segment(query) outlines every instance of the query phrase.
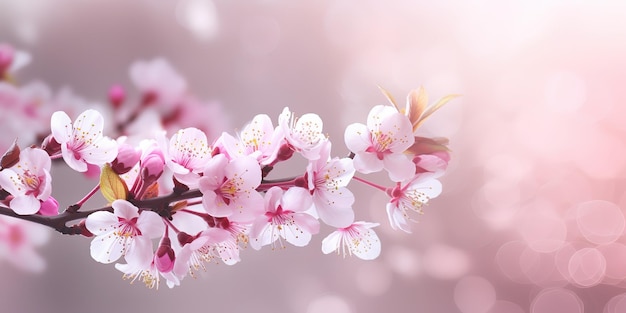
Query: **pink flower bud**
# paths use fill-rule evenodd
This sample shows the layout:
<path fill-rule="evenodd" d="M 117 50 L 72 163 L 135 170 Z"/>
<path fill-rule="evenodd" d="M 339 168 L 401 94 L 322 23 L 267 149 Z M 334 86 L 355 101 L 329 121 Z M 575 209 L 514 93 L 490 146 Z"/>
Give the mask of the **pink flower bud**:
<path fill-rule="evenodd" d="M 156 251 L 155 263 L 156 267 L 160 272 L 165 273 L 170 272 L 174 267 L 175 255 L 174 251 L 171 246 L 171 240 L 167 237 L 163 237 L 159 246 Z"/>
<path fill-rule="evenodd" d="M 42 200 L 40 209 L 38 213 L 45 216 L 49 216 L 58 215 L 59 211 L 58 213 L 59 204 L 57 200 L 51 196 L 45 201 L 43 201 Z"/>
<path fill-rule="evenodd" d="M 164 170 L 165 164 L 164 157 L 160 151 L 154 151 L 147 155 L 144 159 L 140 161 L 140 173 L 142 181 L 144 186 L 148 186 L 157 181 L 162 174 Z"/>
<path fill-rule="evenodd" d="M 123 144 L 118 147 L 118 154 L 115 160 L 110 164 L 115 173 L 120 174 L 126 173 L 131 170 L 133 166 L 135 166 L 141 157 L 140 152 L 135 150 L 135 148 L 127 144 Z"/>
<path fill-rule="evenodd" d="M 118 85 L 113 85 L 109 90 L 108 97 L 110 102 L 113 106 L 116 109 L 120 107 L 124 101 L 126 96 L 125 91 L 122 86 Z"/>
<path fill-rule="evenodd" d="M 4 74 L 10 67 L 13 62 L 15 52 L 13 48 L 9 45 L 4 44 L 0 44 L 0 74 Z"/>

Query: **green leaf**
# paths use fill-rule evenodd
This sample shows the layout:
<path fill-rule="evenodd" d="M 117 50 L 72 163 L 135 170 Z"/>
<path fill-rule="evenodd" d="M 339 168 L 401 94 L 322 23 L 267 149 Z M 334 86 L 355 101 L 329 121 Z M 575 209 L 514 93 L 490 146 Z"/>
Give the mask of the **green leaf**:
<path fill-rule="evenodd" d="M 112 202 L 119 199 L 127 200 L 129 193 L 127 185 L 111 167 L 109 164 L 105 164 L 101 171 L 100 182 L 100 189 L 103 195 L 107 201 Z"/>

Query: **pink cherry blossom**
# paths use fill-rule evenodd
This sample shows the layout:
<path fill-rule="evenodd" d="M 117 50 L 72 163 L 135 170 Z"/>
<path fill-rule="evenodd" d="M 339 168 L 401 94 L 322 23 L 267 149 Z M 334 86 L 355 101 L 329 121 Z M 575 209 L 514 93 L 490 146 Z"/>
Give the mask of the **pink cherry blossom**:
<path fill-rule="evenodd" d="M 51 191 L 51 178 L 50 174 L 51 160 L 46 152 L 37 148 L 25 148 L 20 153 L 20 158 L 19 162 L 10 168 L 0 171 L 0 186 L 12 195 L 13 197 L 9 204 L 10 208 L 18 214 L 24 215 L 37 213 L 41 207 L 41 201 L 46 201 L 50 197 Z"/>
<path fill-rule="evenodd" d="M 319 151 L 323 142 L 328 140 L 326 136 L 322 133 L 323 126 L 323 122 L 317 114 L 310 113 L 302 115 L 300 118 L 295 118 L 287 106 L 280 115 L 279 118 L 279 126 L 284 133 L 285 139 L 292 148 L 303 155 L 307 160 L 315 160 L 319 158 Z"/>
<path fill-rule="evenodd" d="M 441 177 L 445 172 L 448 166 L 449 160 L 449 154 L 441 152 L 443 153 L 438 153 L 418 155 L 414 157 L 412 161 L 416 166 L 416 174 L 425 173 L 432 173 L 432 177 Z"/>
<path fill-rule="evenodd" d="M 218 217 L 228 217 L 230 220 L 238 222 L 250 222 L 263 212 L 263 198 L 255 189 L 260 185 L 261 179 L 261 170 L 259 165 L 256 160 L 250 157 L 240 157 L 229 161 L 224 155 L 220 154 L 212 158 L 198 183 L 203 196 L 202 202 L 206 211 L 213 216 Z"/>
<path fill-rule="evenodd" d="M 248 243 L 250 240 L 248 234 L 249 227 L 246 224 L 230 221 L 225 225 L 221 226 L 224 230 L 228 231 L 229 235 L 224 241 L 215 244 L 215 251 L 225 265 L 234 265 L 238 263 L 242 260 L 239 256 L 239 251 L 243 248 L 247 247 Z"/>
<path fill-rule="evenodd" d="M 179 253 L 173 269 L 174 273 L 177 277 L 183 278 L 188 273 L 194 277 L 194 271 L 202 270 L 206 270 L 205 263 L 212 262 L 217 255 L 216 250 L 216 245 L 221 242 L 227 240 L 230 235 L 228 231 L 218 228 L 209 228 L 194 236 L 183 233 L 178 233 L 178 240 L 182 248 Z"/>
<path fill-rule="evenodd" d="M 50 234 L 50 230 L 40 225 L 9 217 L 0 216 L 0 259 L 5 259 L 17 267 L 23 270 L 33 272 L 40 272 L 44 270 L 46 265 L 44 259 L 37 253 L 36 248 L 43 245 L 49 240 Z"/>
<path fill-rule="evenodd" d="M 111 204 L 115 212 L 100 211 L 90 214 L 87 218 L 85 224 L 89 231 L 96 236 L 92 241 L 91 246 L 91 255 L 94 260 L 103 263 L 109 263 L 114 262 L 124 255 L 127 262 L 135 264 L 147 264 L 153 255 L 152 250 L 152 243 L 151 239 L 162 236 L 164 231 L 164 226 L 160 216 L 152 211 L 142 211 L 140 214 L 138 208 L 127 201 L 123 200 L 116 200 Z"/>
<path fill-rule="evenodd" d="M 158 289 L 161 277 L 165 278 L 169 289 L 180 285 L 180 279 L 172 270 L 166 271 L 161 270 L 158 265 L 158 257 L 155 253 L 150 260 L 149 258 L 147 263 L 134 261 L 129 261 L 125 264 L 115 264 L 115 268 L 124 273 L 123 278 L 128 279 L 133 283 L 138 279 L 144 283 L 147 288 L 154 289 Z"/>
<path fill-rule="evenodd" d="M 162 138 L 160 143 L 164 156 L 166 165 L 171 169 L 177 179 L 182 182 L 189 185 L 197 185 L 197 181 L 200 177 L 199 174 L 203 171 L 211 157 L 212 150 L 207 141 L 206 135 L 200 130 L 196 128 L 187 128 L 180 130 L 173 135 L 169 142 L 169 144 L 165 143 L 166 139 Z"/>
<path fill-rule="evenodd" d="M 307 168 L 308 188 L 312 196 L 314 206 L 317 213 L 322 220 L 327 224 L 334 227 L 346 227 L 354 222 L 354 212 L 351 207 L 355 200 L 354 196 L 350 190 L 346 187 L 351 180 L 355 172 L 352 159 L 348 158 L 336 158 L 330 159 L 330 154 L 331 142 L 326 142 L 322 147 L 319 159 L 310 162 Z"/>
<path fill-rule="evenodd" d="M 52 95 L 48 87 L 41 83 L 30 83 L 19 87 L 0 80 L 0 112 L 0 132 L 2 135 L 0 138 L 0 150 L 4 150 L 15 138 L 19 137 L 20 141 L 30 144 L 35 142 L 38 135 L 45 134 L 49 129 L 45 120 L 51 116 L 45 112 L 46 107 L 42 106 L 42 103 L 47 103 Z"/>
<path fill-rule="evenodd" d="M 311 239 L 312 235 L 319 232 L 319 223 L 317 219 L 305 212 L 311 206 L 312 202 L 307 190 L 299 187 L 292 187 L 285 192 L 279 187 L 272 187 L 267 192 L 265 199 L 265 205 L 266 213 L 257 219 L 252 226 L 250 243 L 253 248 L 258 249 L 266 245 L 273 244 L 278 240 L 284 239 L 287 242 L 296 246 L 306 246 Z M 281 246 L 284 246 L 281 241 Z"/>
<path fill-rule="evenodd" d="M 400 229 L 410 234 L 410 229 L 407 221 L 412 220 L 409 216 L 409 212 L 413 211 L 422 214 L 422 207 L 427 204 L 429 200 L 438 196 L 442 190 L 442 184 L 431 174 L 421 174 L 403 183 L 397 183 L 396 187 L 388 189 L 388 193 L 391 197 L 390 202 L 386 204 L 386 209 L 390 224 L 393 229 Z"/>
<path fill-rule="evenodd" d="M 363 260 L 371 260 L 377 258 L 381 250 L 381 244 L 378 237 L 372 228 L 380 224 L 359 221 L 347 227 L 338 229 L 326 237 L 322 243 L 322 251 L 325 255 L 335 251 L 343 256 L 350 255 L 354 255 Z"/>
<path fill-rule="evenodd" d="M 20 69 L 30 63 L 31 57 L 29 53 L 16 49 L 10 45 L 4 43 L 0 43 L 0 79 L 7 74 L 13 74 Z"/>
<path fill-rule="evenodd" d="M 215 101 L 202 101 L 192 96 L 187 96 L 181 100 L 180 105 L 177 109 L 175 117 L 167 120 L 164 126 L 168 132 L 177 130 L 186 127 L 195 127 L 203 131 L 206 135 L 209 142 L 212 142 L 223 132 L 230 129 L 230 118 L 224 111 L 223 105 L 219 102 Z"/>
<path fill-rule="evenodd" d="M 267 165 L 273 162 L 276 158 L 283 136 L 279 128 L 275 129 L 269 116 L 263 114 L 255 116 L 252 121 L 243 128 L 239 135 L 239 139 L 236 139 L 232 136 L 226 133 L 222 134 L 222 142 L 228 155 L 232 157 L 246 156 L 250 156 L 254 158 L 262 165 Z"/>
<path fill-rule="evenodd" d="M 215 244 L 214 249 L 215 254 L 227 265 L 233 265 L 241 261 L 240 256 L 240 248 L 246 248 L 249 241 L 249 224 L 247 224 L 231 221 L 227 218 L 215 218 L 216 226 L 227 231 L 229 235 L 226 239 Z"/>
<path fill-rule="evenodd" d="M 161 58 L 157 58 L 149 61 L 137 61 L 130 66 L 130 78 L 135 85 L 143 95 L 145 102 L 148 97 L 156 106 L 161 114 L 168 114 L 177 107 L 177 103 L 185 94 L 187 90 L 187 84 L 184 78 L 165 60 Z"/>
<path fill-rule="evenodd" d="M 51 127 L 52 133 L 56 141 L 61 144 L 62 154 L 65 161 L 72 169 L 81 172 L 87 171 L 87 164 L 100 165 L 113 161 L 117 155 L 117 143 L 102 134 L 104 123 L 102 115 L 97 110 L 89 109 L 78 116 L 76 120 L 73 124 L 68 115 L 62 111 L 58 111 L 53 114 L 51 120 Z"/>
<path fill-rule="evenodd" d="M 401 181 L 410 178 L 415 172 L 415 165 L 403 154 L 414 142 L 411 123 L 407 117 L 391 106 L 377 105 L 368 114 L 367 125 L 356 123 L 349 125 L 346 129 L 344 134 L 346 146 L 354 153 L 354 166 L 357 171 L 365 174 L 379 171 L 383 169 L 388 171 L 390 179 L 394 181 Z"/>

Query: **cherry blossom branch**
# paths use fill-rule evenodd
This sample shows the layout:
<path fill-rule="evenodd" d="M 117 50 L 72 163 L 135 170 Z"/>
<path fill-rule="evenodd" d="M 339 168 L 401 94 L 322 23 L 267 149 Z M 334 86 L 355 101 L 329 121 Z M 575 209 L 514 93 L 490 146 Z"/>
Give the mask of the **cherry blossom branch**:
<path fill-rule="evenodd" d="M 52 228 L 62 234 L 71 235 L 85 235 L 90 234 L 79 224 L 67 226 L 67 223 L 74 220 L 84 219 L 91 214 L 98 211 L 112 211 L 112 207 L 105 207 L 90 211 L 70 212 L 64 212 L 54 216 L 47 216 L 35 214 L 36 215 L 20 215 L 8 208 L 0 206 L 0 215 L 3 215 L 31 222 Z"/>
<path fill-rule="evenodd" d="M 354 194 L 348 188 L 353 179 L 384 192 L 390 198 L 385 208 L 392 228 L 410 233 L 411 213 L 421 213 L 423 206 L 441 193 L 441 184 L 437 179 L 446 169 L 449 159 L 446 140 L 417 137 L 418 128 L 429 116 L 455 96 L 448 96 L 429 106 L 424 89 L 411 91 L 405 108 L 400 108 L 390 94 L 383 91 L 392 105 L 376 105 L 369 112 L 366 124 L 354 123 L 345 128 L 343 141 L 350 152 L 347 157 L 334 157 L 330 149 L 336 145 L 323 131 L 323 120 L 314 112 L 297 116 L 286 107 L 279 116 L 277 126 L 267 114 L 258 114 L 235 135 L 212 128 L 221 121 L 220 112 L 206 111 L 209 106 L 190 96 L 185 80 L 163 59 L 148 62 L 138 62 L 131 67 L 131 79 L 139 91 L 139 98 L 129 102 L 122 86 L 114 86 L 109 93 L 110 110 L 105 114 L 93 108 L 87 108 L 73 120 L 66 112 L 75 112 L 65 107 L 56 107 L 40 121 L 23 125 L 44 125 L 33 132 L 40 144 L 27 140 L 24 150 L 15 142 L 0 159 L 0 215 L 46 226 L 62 234 L 92 237 L 91 257 L 100 263 L 127 262 L 115 264 L 131 280 L 143 280 L 149 288 L 158 287 L 160 277 L 172 288 L 194 270 L 205 268 L 204 263 L 219 260 L 228 265 L 240 262 L 239 251 L 249 246 L 257 251 L 265 246 L 307 246 L 324 224 L 334 230 L 322 240 L 322 253 L 337 252 L 367 260 L 374 259 L 381 253 L 381 243 L 373 228 L 380 224 L 358 220 Z M 99 172 L 99 183 L 78 201 L 59 213 L 59 205 L 52 195 L 53 183 L 51 172 L 52 160 L 62 160 L 68 167 L 89 177 Z M 285 162 L 296 156 L 308 162 L 299 175 L 271 180 L 266 178 L 278 163 Z M 30 95 L 3 80 L 13 57 L 4 58 L 7 64 L 0 67 L 0 99 L 29 99 Z M 355 175 L 386 171 L 393 186 L 388 188 Z M 109 204 L 98 208 L 80 209 L 99 191 Z M 113 117 L 112 134 L 105 135 L 105 116 Z M 40 115 L 30 113 L 25 119 Z M 19 104 L 6 106 L 21 108 Z"/>

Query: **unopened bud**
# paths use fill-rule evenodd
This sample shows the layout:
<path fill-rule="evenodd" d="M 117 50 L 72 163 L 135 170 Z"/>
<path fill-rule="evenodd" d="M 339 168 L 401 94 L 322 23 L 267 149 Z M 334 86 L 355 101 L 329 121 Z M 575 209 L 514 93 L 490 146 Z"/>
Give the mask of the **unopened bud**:
<path fill-rule="evenodd" d="M 9 45 L 4 44 L 0 44 L 0 75 L 2 75 L 6 73 L 11 66 L 13 62 L 14 58 L 15 50 Z"/>
<path fill-rule="evenodd" d="M 147 155 L 144 159 L 140 161 L 140 175 L 144 185 L 147 186 L 157 181 L 164 171 L 165 163 L 163 155 L 159 152 L 154 152 Z"/>
<path fill-rule="evenodd" d="M 59 211 L 58 212 L 59 205 L 58 201 L 54 198 L 51 196 L 45 201 L 41 202 L 41 206 L 39 211 L 37 212 L 40 214 L 46 216 L 51 216 L 58 215 Z"/>
<path fill-rule="evenodd" d="M 120 107 L 124 101 L 126 96 L 125 91 L 122 86 L 118 85 L 113 85 L 109 90 L 108 96 L 109 100 L 109 102 L 113 105 L 114 109 L 116 109 Z"/>
<path fill-rule="evenodd" d="M 132 169 L 136 165 L 139 160 L 141 156 L 139 151 L 135 150 L 135 148 L 127 144 L 123 144 L 118 147 L 118 154 L 111 164 L 111 167 L 117 175 L 126 173 Z"/>
<path fill-rule="evenodd" d="M 156 251 L 155 265 L 160 272 L 165 273 L 169 272 L 174 268 L 175 255 L 174 251 L 171 246 L 171 240 L 167 237 L 163 237 L 159 246 Z"/>

